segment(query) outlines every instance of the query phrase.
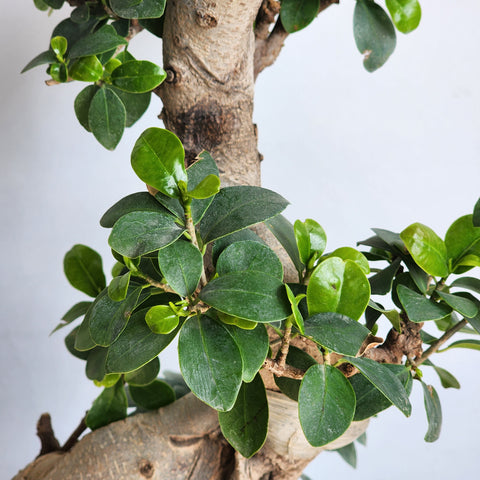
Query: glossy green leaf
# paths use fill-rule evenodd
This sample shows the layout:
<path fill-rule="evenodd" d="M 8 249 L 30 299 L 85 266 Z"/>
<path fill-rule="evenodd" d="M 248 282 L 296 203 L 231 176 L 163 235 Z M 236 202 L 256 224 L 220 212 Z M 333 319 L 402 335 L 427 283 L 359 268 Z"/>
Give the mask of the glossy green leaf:
<path fill-rule="evenodd" d="M 107 86 L 107 88 L 111 88 L 121 100 L 125 108 L 126 112 L 126 127 L 129 127 L 139 120 L 148 108 L 150 103 L 151 97 L 152 96 L 150 92 L 145 93 L 141 94 L 132 94 L 111 86 Z"/>
<path fill-rule="evenodd" d="M 480 227 L 475 227 L 473 224 L 473 215 L 466 215 L 455 221 L 449 228 L 445 237 L 445 242 L 447 250 L 448 260 L 452 263 L 451 271 L 454 273 L 462 273 L 460 270 L 462 261 L 465 257 L 471 255 L 480 257 Z"/>
<path fill-rule="evenodd" d="M 301 383 L 298 400 L 299 406 L 299 419 L 306 438 L 311 445 L 317 447 L 327 444 L 339 437 L 346 431 L 353 419 L 355 408 L 355 395 L 353 389 L 348 381 L 340 371 L 329 365 L 320 365 L 316 364 L 308 369 Z"/>
<path fill-rule="evenodd" d="M 93 305 L 91 305 L 78 329 L 76 333 L 74 347 L 77 351 L 85 352 L 90 350 L 96 346 L 96 344 L 91 337 L 89 328 L 90 314 L 91 309 Z"/>
<path fill-rule="evenodd" d="M 282 215 L 277 215 L 267 220 L 266 219 L 265 224 L 267 227 L 273 234 L 283 247 L 289 256 L 298 272 L 300 273 L 304 270 L 304 266 L 300 259 L 299 253 L 295 238 L 294 228 L 290 222 Z"/>
<path fill-rule="evenodd" d="M 291 306 L 293 316 L 293 320 L 294 324 L 298 329 L 302 335 L 305 333 L 304 328 L 304 320 L 301 312 L 299 308 L 299 304 L 305 297 L 306 299 L 306 294 L 301 294 L 296 297 L 289 285 L 285 284 L 287 296 Z"/>
<path fill-rule="evenodd" d="M 80 326 L 78 326 L 71 331 L 64 339 L 65 345 L 68 351 L 74 356 L 82 360 L 86 360 L 88 358 L 90 351 L 80 351 L 75 348 L 76 337 L 79 330 Z"/>
<path fill-rule="evenodd" d="M 152 332 L 145 322 L 145 315 L 149 309 L 142 309 L 132 315 L 125 329 L 113 344 L 109 348 L 106 365 L 109 373 L 122 373 L 135 371 L 152 360 L 159 355 L 159 353 L 167 347 L 178 333 L 178 329 L 167 335 L 159 335 Z"/>
<path fill-rule="evenodd" d="M 168 284 L 180 295 L 184 297 L 191 295 L 196 289 L 200 280 L 203 270 L 203 258 L 201 252 L 191 243 L 185 240 L 179 240 L 158 251 L 158 260 L 159 266 Z"/>
<path fill-rule="evenodd" d="M 476 203 L 474 207 L 474 210 L 472 220 L 474 227 L 480 227 L 480 198 Z"/>
<path fill-rule="evenodd" d="M 52 50 L 48 50 L 41 53 L 35 57 L 22 69 L 21 74 L 31 69 L 41 65 L 49 64 L 53 63 L 57 61 L 56 57 Z"/>
<path fill-rule="evenodd" d="M 139 406 L 148 410 L 154 410 L 162 407 L 174 402 L 176 398 L 175 393 L 171 386 L 167 383 L 160 380 L 154 380 L 154 381 L 144 386 L 129 385 L 129 391 L 133 401 Z"/>
<path fill-rule="evenodd" d="M 265 244 L 252 230 L 248 229 L 242 230 L 221 238 L 213 242 L 212 255 L 212 259 L 215 266 L 221 253 L 229 246 L 235 243 L 245 241 L 253 241 L 261 244 Z"/>
<path fill-rule="evenodd" d="M 398 258 L 387 267 L 369 278 L 369 281 L 372 295 L 384 295 L 391 291 L 394 279 L 397 272 L 400 266 L 401 260 L 402 259 Z"/>
<path fill-rule="evenodd" d="M 180 331 L 178 346 L 180 367 L 183 376 L 187 384 L 196 396 L 216 410 L 227 411 L 233 407 L 242 383 L 242 359 L 237 345 L 224 326 L 206 315 L 192 317 L 187 320 Z"/>
<path fill-rule="evenodd" d="M 307 302 L 310 315 L 325 312 L 336 312 L 347 316 L 357 321 L 367 307 L 370 296 L 370 286 L 367 278 L 361 268 L 354 262 L 350 260 L 344 261 L 337 257 L 332 257 L 322 262 L 314 271 L 311 277 L 307 290 Z"/>
<path fill-rule="evenodd" d="M 449 272 L 447 262 L 447 250 L 445 244 L 431 228 L 419 223 L 414 223 L 402 231 L 400 236 L 415 261 L 424 271 L 433 276 L 447 277 Z"/>
<path fill-rule="evenodd" d="M 392 18 L 393 22 L 399 31 L 406 34 L 416 29 L 420 23 L 421 15 L 421 8 L 418 0 L 386 0 L 386 5 Z"/>
<path fill-rule="evenodd" d="M 100 88 L 96 85 L 89 85 L 80 92 L 75 99 L 74 106 L 75 113 L 78 120 L 81 125 L 89 132 L 91 131 L 89 124 L 89 112 L 91 103 L 95 95 Z"/>
<path fill-rule="evenodd" d="M 147 324 L 152 332 L 156 334 L 168 334 L 175 330 L 179 324 L 179 318 L 169 305 L 156 305 L 151 308 L 147 313 L 145 319 Z"/>
<path fill-rule="evenodd" d="M 293 33 L 302 29 L 309 25 L 314 20 L 318 13 L 321 4 L 320 0 L 282 0 L 281 5 L 280 16 L 283 26 L 288 33 Z"/>
<path fill-rule="evenodd" d="M 63 83 L 67 82 L 68 78 L 68 74 L 66 64 L 62 63 L 54 63 L 47 69 L 47 73 L 51 75 L 52 79 L 56 81 L 56 82 Z"/>
<path fill-rule="evenodd" d="M 137 386 L 143 386 L 147 385 L 151 383 L 157 378 L 160 368 L 160 362 L 158 357 L 155 358 L 135 371 L 129 372 L 125 374 L 125 382 L 130 385 Z"/>
<path fill-rule="evenodd" d="M 304 223 L 307 230 L 309 234 L 311 250 L 319 255 L 323 253 L 326 247 L 327 239 L 326 234 L 323 228 L 314 220 L 310 219 L 306 219 Z"/>
<path fill-rule="evenodd" d="M 259 324 L 253 329 L 244 329 L 234 326 L 226 326 L 227 330 L 235 342 L 240 352 L 242 359 L 242 380 L 247 383 L 253 380 L 255 376 L 262 366 L 269 350 L 269 340 L 267 331 L 264 325 Z"/>
<path fill-rule="evenodd" d="M 397 291 L 398 297 L 409 319 L 413 322 L 419 323 L 432 320 L 438 320 L 443 318 L 450 314 L 452 309 L 446 305 L 436 303 L 402 285 L 397 285 Z"/>
<path fill-rule="evenodd" d="M 76 304 L 72 307 L 63 315 L 62 320 L 52 331 L 50 335 L 62 328 L 68 325 L 72 322 L 86 313 L 92 302 L 84 301 L 85 302 L 80 302 Z"/>
<path fill-rule="evenodd" d="M 125 127 L 126 115 L 125 107 L 118 96 L 111 89 L 103 88 L 99 88 L 91 100 L 88 115 L 88 125 L 93 134 L 100 144 L 109 150 L 114 150 L 121 139 Z"/>
<path fill-rule="evenodd" d="M 184 159 L 185 155 L 182 143 L 174 134 L 164 129 L 153 127 L 144 131 L 136 142 L 131 155 L 131 161 L 134 171 L 141 180 L 155 188 L 167 196 L 180 198 L 180 192 L 177 185 L 179 181 L 187 181 L 187 175 L 184 164 Z"/>
<path fill-rule="evenodd" d="M 354 12 L 354 23 L 353 28 L 356 45 L 358 49 L 364 56 L 364 66 L 367 71 L 372 72 L 381 67 L 388 59 L 395 49 L 396 43 L 395 29 L 387 13 L 378 5 L 372 0 L 357 0 Z"/>
<path fill-rule="evenodd" d="M 123 419 L 127 416 L 127 399 L 123 384 L 120 380 L 113 386 L 109 388 L 105 388 L 98 398 L 94 401 L 92 406 L 88 412 L 85 421 L 86 425 L 93 430 L 99 428 L 115 421 Z"/>
<path fill-rule="evenodd" d="M 480 334 L 480 300 L 479 300 L 468 292 L 458 292 L 457 295 L 466 299 L 475 304 L 479 311 L 475 316 L 471 318 L 467 318 L 467 320 L 470 325 L 476 332 Z"/>
<path fill-rule="evenodd" d="M 220 321 L 225 324 L 239 327 L 241 329 L 249 330 L 253 330 L 259 323 L 248 320 L 243 319 L 230 315 L 224 313 L 219 311 L 215 311 Z"/>
<path fill-rule="evenodd" d="M 327 348 L 327 349 L 344 355 L 355 356 L 358 352 L 364 341 L 370 333 L 368 329 L 356 321 L 346 316 L 336 313 L 329 312 L 325 313 L 319 313 L 308 318 L 305 322 L 305 335 L 311 338 L 317 343 Z"/>
<path fill-rule="evenodd" d="M 108 346 L 112 344 L 118 337 L 124 329 L 127 324 L 131 314 L 138 302 L 141 291 L 141 287 L 130 287 L 126 299 L 118 303 L 109 297 L 106 289 L 96 298 L 89 312 L 89 327 L 91 338 L 97 345 Z"/>
<path fill-rule="evenodd" d="M 356 367 L 376 388 L 406 416 L 410 416 L 411 412 L 411 405 L 405 388 L 397 377 L 383 364 L 381 364 L 367 358 L 354 358 L 350 357 L 344 360 Z"/>
<path fill-rule="evenodd" d="M 123 216 L 131 212 L 144 211 L 167 213 L 166 211 L 150 193 L 146 192 L 137 192 L 124 197 L 107 210 L 100 220 L 100 226 L 107 228 L 112 228 L 117 221 Z"/>
<path fill-rule="evenodd" d="M 69 68 L 69 76 L 75 80 L 89 82 L 96 82 L 102 77 L 103 73 L 103 67 L 101 63 L 95 55 L 83 57 L 75 61 Z"/>
<path fill-rule="evenodd" d="M 335 450 L 348 464 L 354 468 L 356 468 L 357 462 L 357 457 L 356 450 L 354 442 L 351 443 L 341 448 Z"/>
<path fill-rule="evenodd" d="M 120 276 L 114 277 L 108 287 L 108 294 L 111 300 L 119 302 L 126 298 L 127 292 L 130 282 L 131 272 L 127 272 L 126 274 Z"/>
<path fill-rule="evenodd" d="M 336 257 L 340 258 L 345 261 L 350 260 L 356 263 L 366 275 L 370 273 L 370 269 L 368 261 L 364 255 L 356 249 L 349 247 L 342 247 L 335 250 L 327 256 L 329 257 L 327 258 Z"/>
<path fill-rule="evenodd" d="M 209 282 L 201 291 L 199 297 L 202 301 L 222 312 L 248 320 L 264 323 L 282 320 L 288 317 L 292 313 L 282 282 L 276 278 L 261 272 L 254 272 L 246 271 L 226 274 Z"/>
<path fill-rule="evenodd" d="M 106 374 L 106 370 L 105 366 L 108 349 L 101 347 L 95 347 L 94 349 L 90 350 L 87 358 L 86 367 L 86 377 L 92 380 L 102 381 Z"/>
<path fill-rule="evenodd" d="M 363 375 L 359 374 L 353 376 L 349 379 L 355 392 L 356 398 L 356 407 L 354 421 L 360 421 L 371 417 L 390 407 L 392 403 L 378 388 Z M 409 395 L 412 388 L 412 377 L 408 369 L 402 365 L 382 364 L 384 368 L 388 369 L 390 373 L 397 377 Z"/>
<path fill-rule="evenodd" d="M 67 50 L 67 40 L 65 37 L 61 36 L 56 36 L 50 39 L 50 46 L 53 51 L 58 59 L 63 59 L 64 56 Z"/>
<path fill-rule="evenodd" d="M 163 248 L 172 243 L 181 236 L 184 230 L 177 225 L 172 216 L 161 212 L 142 211 L 138 212 L 131 212 L 121 217 L 115 224 L 109 237 L 109 244 L 114 250 L 127 257 L 131 258 L 135 258 L 157 250 Z"/>
<path fill-rule="evenodd" d="M 210 174 L 203 179 L 194 189 L 188 191 L 187 194 L 190 197 L 196 199 L 206 199 L 211 197 L 217 194 L 220 190 L 220 180 L 218 176 L 213 174 Z"/>
<path fill-rule="evenodd" d="M 99 254 L 92 249 L 84 245 L 77 244 L 65 255 L 63 264 L 65 274 L 68 280 L 73 287 L 92 297 L 96 297 L 106 286 L 106 280 L 103 271 L 102 260 Z"/>
<path fill-rule="evenodd" d="M 247 271 L 253 271 L 262 272 L 280 280 L 283 280 L 283 267 L 279 259 L 273 251 L 267 246 L 259 242 L 246 240 L 234 243 L 226 248 L 219 257 L 216 266 L 217 272 L 220 276 L 231 273 Z"/>
<path fill-rule="evenodd" d="M 108 388 L 113 386 L 120 380 L 121 376 L 120 374 L 107 374 L 101 379 L 103 380 L 94 380 L 94 382 L 95 386 L 100 387 Z"/>
<path fill-rule="evenodd" d="M 221 189 L 219 193 L 215 196 L 209 210 L 200 223 L 200 231 L 201 237 L 206 244 L 217 239 L 273 217 L 285 209 L 288 203 L 283 197 L 272 191 L 260 187 L 250 186 L 233 186 Z"/>
<path fill-rule="evenodd" d="M 77 41 L 74 45 L 71 46 L 69 54 L 69 58 L 75 58 L 101 54 L 101 53 L 108 52 L 122 45 L 127 45 L 128 43 L 123 37 L 119 36 L 111 25 L 104 25 L 95 32 L 85 36 Z"/>
<path fill-rule="evenodd" d="M 424 439 L 427 442 L 434 442 L 439 438 L 442 424 L 442 413 L 440 401 L 437 392 L 431 385 L 426 385 L 423 381 L 422 384 L 424 395 L 424 402 L 427 415 L 428 425 L 428 429 Z"/>
<path fill-rule="evenodd" d="M 438 350 L 438 352 L 443 352 L 449 350 L 453 348 L 463 348 L 476 350 L 480 350 L 480 340 L 472 339 L 467 339 L 463 340 L 459 340 L 454 342 L 447 347 L 442 349 L 443 350 Z"/>
<path fill-rule="evenodd" d="M 296 220 L 293 227 L 294 229 L 295 238 L 301 262 L 306 265 L 311 257 L 311 250 L 310 237 L 307 229 L 304 223 L 300 220 Z"/>
<path fill-rule="evenodd" d="M 74 22 L 69 18 L 62 21 L 54 28 L 51 37 L 62 36 L 66 38 L 68 46 L 67 55 L 68 58 L 68 50 L 71 50 L 75 43 L 90 35 L 98 25 L 100 21 L 100 17 L 92 16 L 89 21 L 79 24 Z"/>
<path fill-rule="evenodd" d="M 157 18 L 163 16 L 166 0 L 110 0 L 110 4 L 113 11 L 119 16 L 125 18 L 133 18 L 137 19 L 152 18 Z"/>
<path fill-rule="evenodd" d="M 460 384 L 453 374 L 442 368 L 435 365 L 428 359 L 422 363 L 425 365 L 432 366 L 438 375 L 442 385 L 445 388 L 451 388 L 460 389 Z"/>
<path fill-rule="evenodd" d="M 232 409 L 227 412 L 218 412 L 218 418 L 222 433 L 230 444 L 245 458 L 249 458 L 255 454 L 263 445 L 266 439 L 268 430 L 268 405 L 266 391 L 261 377 L 258 373 L 251 383 L 243 383 L 238 394 L 236 401 Z"/>
<path fill-rule="evenodd" d="M 456 295 L 443 292 L 437 290 L 436 292 L 439 297 L 448 305 L 463 316 L 468 318 L 472 318 L 476 316 L 479 312 L 479 310 L 475 303 L 466 298 Z"/>
<path fill-rule="evenodd" d="M 166 77 L 166 72 L 160 66 L 148 61 L 141 61 L 133 60 L 122 64 L 115 69 L 111 74 L 112 84 L 119 89 L 131 93 L 145 93 L 151 91 L 163 82 Z"/>

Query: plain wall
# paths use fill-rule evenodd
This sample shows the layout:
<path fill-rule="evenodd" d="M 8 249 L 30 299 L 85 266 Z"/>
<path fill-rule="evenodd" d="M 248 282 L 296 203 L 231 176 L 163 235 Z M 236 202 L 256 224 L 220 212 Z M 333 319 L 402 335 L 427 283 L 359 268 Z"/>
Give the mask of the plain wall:
<path fill-rule="evenodd" d="M 372 75 L 365 71 L 351 33 L 354 2 L 346 1 L 323 12 L 310 28 L 289 37 L 277 63 L 261 74 L 257 82 L 255 116 L 259 131 L 259 148 L 263 155 L 263 183 L 291 200 L 286 215 L 292 220 L 314 218 L 327 230 L 329 250 L 369 237 L 369 227 L 380 227 L 399 231 L 415 221 L 425 223 L 442 235 L 454 219 L 471 211 L 480 194 L 480 61 L 478 53 L 480 4 L 473 0 L 423 2 L 423 18 L 419 30 L 407 36 L 398 34 L 397 49 L 384 67 Z M 41 412 L 51 412 L 56 436 L 64 442 L 100 391 L 85 378 L 83 362 L 70 356 L 63 345 L 64 332 L 48 336 L 63 314 L 84 296 L 69 286 L 62 272 L 63 255 L 76 243 L 86 244 L 103 253 L 107 272 L 113 264 L 106 241 L 109 232 L 97 225 L 101 214 L 119 198 L 144 188 L 129 166 L 129 154 L 135 140 L 145 128 L 157 124 L 161 103 L 156 97 L 145 117 L 126 133 L 115 153 L 106 151 L 78 124 L 73 111 L 73 98 L 83 87 L 78 83 L 46 88 L 43 66 L 20 76 L 21 67 L 46 47 L 52 27 L 67 14 L 57 11 L 50 19 L 29 1 L 11 7 L 2 26 L 2 67 L 0 95 L 1 175 L 0 295 L 2 305 L 0 363 L 2 369 L 0 377 L 0 478 L 8 479 L 39 453 L 39 442 L 35 435 L 35 424 Z M 440 440 L 432 445 L 422 441 L 427 428 L 421 390 L 416 384 L 412 396 L 414 411 L 408 420 L 393 408 L 371 421 L 367 448 L 359 447 L 359 466 L 354 471 L 335 453 L 321 454 L 306 470 L 313 480 L 329 477 L 376 480 L 400 480 L 406 477 L 477 478 L 479 467 L 478 444 L 480 383 L 477 367 L 479 352 L 459 350 L 439 355 L 435 362 L 455 373 L 462 385 L 462 390 L 443 390 L 430 368 L 424 368 L 426 379 L 438 389 L 443 406 L 444 422 Z M 161 49 L 155 38 L 146 33 L 135 39 L 131 47 L 136 56 L 161 63 Z M 163 369 L 178 369 L 174 347 L 161 356 Z"/>

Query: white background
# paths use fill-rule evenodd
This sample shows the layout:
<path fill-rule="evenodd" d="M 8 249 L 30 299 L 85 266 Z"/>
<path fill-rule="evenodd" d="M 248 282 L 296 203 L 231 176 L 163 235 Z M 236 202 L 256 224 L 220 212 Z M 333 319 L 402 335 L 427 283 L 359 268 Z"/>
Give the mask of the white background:
<path fill-rule="evenodd" d="M 330 250 L 370 236 L 368 227 L 381 227 L 399 231 L 414 221 L 426 222 L 442 236 L 454 218 L 470 212 L 480 193 L 480 59 L 478 53 L 480 4 L 475 1 L 424 1 L 422 22 L 419 30 L 407 36 L 399 34 L 397 49 L 384 67 L 372 75 L 364 70 L 352 36 L 353 0 L 329 8 L 307 29 L 290 37 L 277 63 L 261 75 L 257 83 L 255 120 L 259 127 L 264 186 L 277 190 L 293 203 L 286 212 L 289 219 L 314 217 L 327 230 Z M 46 47 L 52 27 L 67 14 L 56 12 L 50 19 L 27 1 L 12 5 L 2 23 L 0 136 L 1 176 L 0 295 L 2 305 L 0 363 L 0 479 L 7 479 L 38 454 L 39 445 L 34 426 L 41 412 L 50 411 L 57 436 L 64 442 L 100 391 L 85 379 L 82 362 L 69 355 L 63 345 L 63 333 L 47 336 L 72 303 L 86 299 L 67 284 L 62 272 L 62 255 L 76 243 L 85 243 L 104 254 L 107 272 L 113 264 L 106 241 L 108 232 L 97 225 L 100 215 L 122 196 L 144 189 L 129 167 L 129 153 L 136 138 L 147 126 L 158 125 L 159 100 L 155 98 L 145 118 L 128 130 L 115 153 L 107 152 L 77 123 L 73 111 L 73 99 L 83 86 L 76 84 L 46 88 L 43 66 L 20 76 L 21 67 Z M 478 446 L 480 380 L 478 372 L 479 351 L 456 351 L 439 356 L 436 362 L 456 374 L 462 385 L 462 390 L 443 390 L 429 368 L 425 368 L 426 379 L 438 388 L 443 405 L 444 421 L 441 439 L 433 444 L 425 444 L 426 421 L 419 384 L 411 397 L 415 410 L 409 420 L 392 408 L 371 422 L 367 448 L 359 447 L 358 470 L 350 469 L 336 453 L 324 453 L 306 470 L 313 480 L 329 477 L 376 480 L 433 477 L 442 480 L 453 478 L 477 479 L 480 465 Z M 137 56 L 161 63 L 160 46 L 146 33 L 133 42 L 132 49 Z M 171 349 L 162 359 L 163 368 L 176 369 L 176 352 Z"/>

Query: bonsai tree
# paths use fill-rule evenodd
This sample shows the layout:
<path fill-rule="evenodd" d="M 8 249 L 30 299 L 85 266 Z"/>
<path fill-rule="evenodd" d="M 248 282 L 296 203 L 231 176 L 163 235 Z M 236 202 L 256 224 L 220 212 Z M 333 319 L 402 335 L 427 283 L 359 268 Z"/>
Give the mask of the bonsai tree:
<path fill-rule="evenodd" d="M 287 36 L 303 28 L 334 2 L 258 1 L 245 5 L 199 2 L 137 2 L 114 0 L 107 2 L 69 2 L 75 9 L 53 31 L 49 47 L 26 66 L 25 70 L 46 64 L 51 86 L 72 81 L 88 82 L 75 98 L 75 113 L 81 125 L 107 149 L 114 150 L 127 127 L 136 122 L 147 108 L 153 91 L 161 98 L 163 127 L 146 128 L 132 147 L 131 166 L 147 188 L 119 200 L 101 216 L 101 226 L 111 229 L 108 242 L 116 262 L 108 281 L 99 255 L 87 245 L 76 244 L 65 254 L 64 269 L 69 283 L 92 299 L 78 302 L 66 313 L 56 330 L 68 327 L 65 343 L 70 353 L 86 363 L 86 375 L 102 389 L 80 425 L 63 446 L 56 441 L 47 416 L 38 423 L 42 455 L 21 474 L 30 478 L 62 478 L 87 474 L 94 478 L 153 478 L 297 478 L 308 462 L 324 449 L 336 450 L 353 463 L 356 440 L 363 441 L 368 419 L 392 405 L 408 416 L 411 411 L 409 396 L 413 381 L 422 385 L 428 421 L 427 442 L 439 437 L 442 418 L 439 395 L 424 376 L 424 366 L 437 373 L 446 387 L 459 386 L 452 374 L 432 363 L 432 355 L 447 348 L 478 348 L 480 282 L 470 271 L 480 264 L 480 204 L 451 224 L 443 237 L 419 221 L 393 232 L 382 228 L 354 247 L 327 248 L 326 231 L 313 218 L 290 223 L 282 214 L 288 202 L 277 193 L 260 187 L 256 129 L 252 123 L 254 78 L 275 60 Z M 354 37 L 368 71 L 379 69 L 394 51 L 397 30 L 406 34 L 418 26 L 421 11 L 417 1 L 387 1 L 387 12 L 371 0 L 358 0 L 354 12 Z M 144 29 L 163 39 L 163 66 L 133 57 L 128 44 Z M 158 355 L 177 337 L 181 377 L 160 371 Z M 65 1 L 35 1 L 39 9 L 60 8 Z M 390 327 L 385 339 L 376 334 L 382 321 Z M 464 331 L 471 337 L 455 341 L 451 336 Z M 94 431 L 78 442 L 86 427 Z"/>

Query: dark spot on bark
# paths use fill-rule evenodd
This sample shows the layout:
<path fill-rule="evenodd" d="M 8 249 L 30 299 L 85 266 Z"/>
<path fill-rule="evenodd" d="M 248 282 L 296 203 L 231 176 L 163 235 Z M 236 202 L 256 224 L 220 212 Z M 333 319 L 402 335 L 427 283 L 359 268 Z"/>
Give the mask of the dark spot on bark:
<path fill-rule="evenodd" d="M 170 66 L 165 69 L 167 76 L 164 82 L 171 84 L 176 84 L 180 83 L 181 79 L 181 75 L 179 71 L 177 71 L 174 67 Z"/>
<path fill-rule="evenodd" d="M 174 445 L 178 447 L 187 447 L 198 444 L 201 440 L 202 442 L 203 437 L 199 436 L 184 436 L 170 435 L 169 438 L 170 442 Z"/>
<path fill-rule="evenodd" d="M 216 7 L 216 3 L 206 3 L 203 8 L 196 9 L 196 21 L 199 26 L 203 28 L 213 28 L 217 26 L 218 22 L 217 18 L 214 15 L 213 9 Z"/>
<path fill-rule="evenodd" d="M 154 472 L 154 467 L 153 465 L 150 461 L 143 459 L 139 461 L 139 468 L 140 474 L 146 478 L 150 478 L 153 476 Z"/>

